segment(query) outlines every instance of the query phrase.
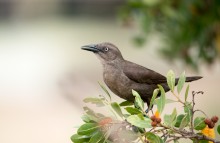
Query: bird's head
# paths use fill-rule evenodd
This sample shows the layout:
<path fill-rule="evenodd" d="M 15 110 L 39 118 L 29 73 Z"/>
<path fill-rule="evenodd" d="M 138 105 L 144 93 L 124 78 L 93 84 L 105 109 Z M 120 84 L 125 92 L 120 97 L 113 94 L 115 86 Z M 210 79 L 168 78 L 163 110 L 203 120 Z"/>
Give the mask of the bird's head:
<path fill-rule="evenodd" d="M 110 43 L 105 42 L 107 43 L 94 44 L 83 46 L 82 47 L 83 50 L 91 51 L 95 53 L 102 62 L 107 63 L 105 62 L 109 62 L 119 59 L 123 59 L 123 58 L 120 51 L 119 50 L 116 46 Z"/>

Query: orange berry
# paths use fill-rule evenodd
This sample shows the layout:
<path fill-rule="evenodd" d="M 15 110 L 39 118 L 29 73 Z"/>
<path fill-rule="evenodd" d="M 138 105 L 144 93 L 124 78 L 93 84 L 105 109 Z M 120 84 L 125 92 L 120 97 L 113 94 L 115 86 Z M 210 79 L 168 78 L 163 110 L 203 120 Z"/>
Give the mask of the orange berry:
<path fill-rule="evenodd" d="M 149 118 L 153 121 L 157 120 L 156 119 L 156 116 L 154 115 Z"/>
<path fill-rule="evenodd" d="M 156 127 L 157 126 L 157 122 L 153 121 L 152 123 L 151 121 L 151 126 L 154 127 Z"/>
<path fill-rule="evenodd" d="M 156 120 L 154 120 L 158 123 L 161 123 L 161 118 L 156 118 Z"/>

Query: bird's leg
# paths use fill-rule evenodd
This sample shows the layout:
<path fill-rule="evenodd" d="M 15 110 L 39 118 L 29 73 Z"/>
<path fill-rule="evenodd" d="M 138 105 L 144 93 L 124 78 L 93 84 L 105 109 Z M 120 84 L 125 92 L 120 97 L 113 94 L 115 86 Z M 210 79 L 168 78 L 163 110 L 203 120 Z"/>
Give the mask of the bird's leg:
<path fill-rule="evenodd" d="M 149 111 L 151 111 L 153 115 L 153 111 L 152 108 L 147 108 L 145 111 L 145 112 L 147 115 Z"/>
<path fill-rule="evenodd" d="M 150 102 L 151 99 L 147 99 L 147 103 L 146 101 L 148 107 L 145 111 L 145 112 L 147 115 L 150 110 L 153 112 L 152 109 L 154 107 L 149 108 Z"/>
<path fill-rule="evenodd" d="M 147 113 L 148 115 L 149 109 L 148 107 L 145 111 L 146 115 Z"/>

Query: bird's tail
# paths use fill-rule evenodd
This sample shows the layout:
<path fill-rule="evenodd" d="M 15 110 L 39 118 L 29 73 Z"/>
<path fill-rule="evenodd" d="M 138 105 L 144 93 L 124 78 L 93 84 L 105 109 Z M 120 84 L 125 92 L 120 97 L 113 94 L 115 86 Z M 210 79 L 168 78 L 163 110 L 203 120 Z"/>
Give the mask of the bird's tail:
<path fill-rule="evenodd" d="M 198 76 L 193 76 L 191 77 L 186 77 L 186 81 L 184 82 L 190 82 L 201 79 L 202 78 L 204 77 Z M 176 78 L 175 81 L 175 85 L 177 85 L 179 78 Z"/>
<path fill-rule="evenodd" d="M 191 77 L 186 77 L 186 82 L 189 82 L 201 79 L 203 77 L 199 76 L 193 76 Z"/>

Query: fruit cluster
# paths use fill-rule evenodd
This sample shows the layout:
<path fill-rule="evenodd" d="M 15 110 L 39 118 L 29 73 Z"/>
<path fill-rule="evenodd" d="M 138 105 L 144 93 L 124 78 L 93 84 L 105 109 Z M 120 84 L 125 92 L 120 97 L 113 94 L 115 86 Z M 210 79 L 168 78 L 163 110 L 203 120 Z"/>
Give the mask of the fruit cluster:
<path fill-rule="evenodd" d="M 161 122 L 161 118 L 157 117 L 154 115 L 149 118 L 152 120 L 151 125 L 152 127 L 156 127 L 158 123 L 159 125 Z"/>
<path fill-rule="evenodd" d="M 214 128 L 216 122 L 217 124 L 218 120 L 218 117 L 217 116 L 213 116 L 211 119 L 207 118 L 204 120 L 205 124 L 208 125 L 209 128 Z"/>

